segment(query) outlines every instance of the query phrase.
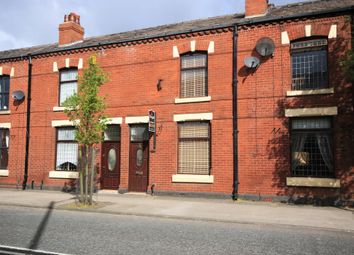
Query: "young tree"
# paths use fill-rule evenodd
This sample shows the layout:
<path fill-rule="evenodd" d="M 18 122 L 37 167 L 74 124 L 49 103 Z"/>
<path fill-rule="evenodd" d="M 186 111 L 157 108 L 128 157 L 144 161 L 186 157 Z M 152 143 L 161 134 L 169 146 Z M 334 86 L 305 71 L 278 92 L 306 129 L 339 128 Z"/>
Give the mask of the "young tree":
<path fill-rule="evenodd" d="M 89 59 L 89 66 L 83 71 L 83 75 L 78 80 L 78 92 L 70 97 L 64 102 L 65 112 L 69 119 L 75 123 L 75 133 L 79 146 L 79 151 L 78 166 L 80 185 L 80 202 L 84 204 L 92 204 L 92 196 L 94 184 L 94 171 L 95 167 L 94 163 L 95 159 L 95 154 L 94 145 L 98 143 L 102 140 L 102 134 L 106 127 L 107 118 L 104 113 L 106 107 L 105 102 L 105 98 L 98 95 L 100 86 L 107 81 L 107 75 L 99 66 L 96 62 L 96 57 L 92 55 Z"/>

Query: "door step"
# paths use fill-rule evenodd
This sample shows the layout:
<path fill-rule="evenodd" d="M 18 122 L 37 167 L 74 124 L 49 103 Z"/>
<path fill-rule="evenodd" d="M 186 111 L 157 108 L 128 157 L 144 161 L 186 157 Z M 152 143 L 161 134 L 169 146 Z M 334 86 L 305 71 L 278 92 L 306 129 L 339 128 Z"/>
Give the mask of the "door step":
<path fill-rule="evenodd" d="M 119 194 L 118 191 L 119 190 L 112 190 L 104 189 L 102 190 L 98 190 L 98 194 Z"/>
<path fill-rule="evenodd" d="M 124 193 L 124 195 L 134 195 L 145 196 L 150 195 L 145 192 L 126 192 L 128 193 Z"/>

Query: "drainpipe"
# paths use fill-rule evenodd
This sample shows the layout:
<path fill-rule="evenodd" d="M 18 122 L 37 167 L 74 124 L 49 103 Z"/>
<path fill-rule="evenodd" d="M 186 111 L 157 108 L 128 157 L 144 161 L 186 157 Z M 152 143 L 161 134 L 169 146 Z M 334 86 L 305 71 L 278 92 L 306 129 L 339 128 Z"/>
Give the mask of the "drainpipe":
<path fill-rule="evenodd" d="M 232 76 L 232 86 L 233 108 L 232 110 L 233 114 L 233 187 L 232 198 L 233 200 L 237 200 L 238 196 L 238 127 L 237 104 L 237 82 L 238 84 L 237 77 L 237 50 L 238 34 L 237 27 L 235 24 L 233 32 L 233 52 L 232 71 L 233 69 Z"/>
<path fill-rule="evenodd" d="M 27 99 L 27 106 L 26 135 L 25 155 L 24 177 L 24 178 L 22 186 L 22 189 L 25 190 L 27 186 L 28 174 L 28 170 L 29 152 L 30 132 L 30 123 L 31 103 L 31 93 L 32 73 L 32 60 L 31 55 L 28 55 L 28 80 Z"/>

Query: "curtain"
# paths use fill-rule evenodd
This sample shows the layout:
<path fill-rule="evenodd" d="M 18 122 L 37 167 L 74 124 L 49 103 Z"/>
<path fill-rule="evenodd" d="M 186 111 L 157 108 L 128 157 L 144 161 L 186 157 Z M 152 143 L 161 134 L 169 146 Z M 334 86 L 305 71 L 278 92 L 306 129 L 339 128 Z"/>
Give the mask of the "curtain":
<path fill-rule="evenodd" d="M 299 156 L 295 154 L 304 151 L 304 148 L 308 135 L 304 133 L 299 133 L 295 135 L 294 135 L 292 148 L 293 156 L 293 170 L 295 170 L 300 164 L 300 159 L 296 156 Z"/>
<path fill-rule="evenodd" d="M 328 169 L 331 170 L 333 169 L 332 151 L 331 140 L 328 134 L 316 134 L 317 141 L 320 152 L 323 160 Z"/>

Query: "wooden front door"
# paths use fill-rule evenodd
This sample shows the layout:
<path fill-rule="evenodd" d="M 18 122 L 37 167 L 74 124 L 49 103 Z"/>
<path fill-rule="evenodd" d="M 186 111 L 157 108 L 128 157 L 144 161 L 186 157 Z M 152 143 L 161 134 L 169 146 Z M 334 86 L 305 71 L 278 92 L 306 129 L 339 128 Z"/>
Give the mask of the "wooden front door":
<path fill-rule="evenodd" d="M 104 141 L 102 144 L 101 170 L 101 185 L 102 189 L 113 189 L 115 190 L 119 188 L 120 174 L 120 127 L 117 125 L 110 125 L 105 132 L 104 137 Z"/>
<path fill-rule="evenodd" d="M 129 161 L 129 191 L 138 192 L 146 192 L 148 184 L 148 172 L 149 146 L 147 126 L 143 125 L 131 126 L 131 131 Z"/>

